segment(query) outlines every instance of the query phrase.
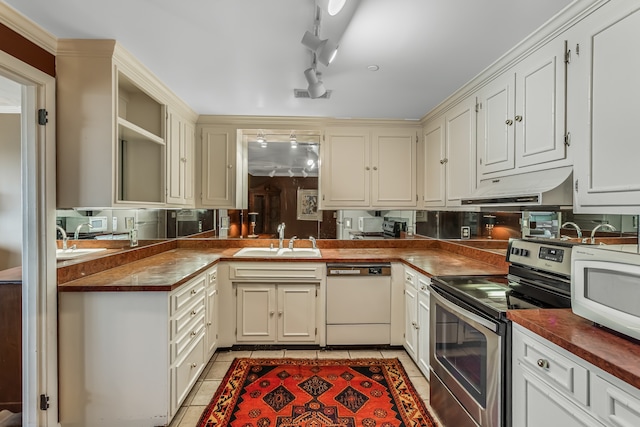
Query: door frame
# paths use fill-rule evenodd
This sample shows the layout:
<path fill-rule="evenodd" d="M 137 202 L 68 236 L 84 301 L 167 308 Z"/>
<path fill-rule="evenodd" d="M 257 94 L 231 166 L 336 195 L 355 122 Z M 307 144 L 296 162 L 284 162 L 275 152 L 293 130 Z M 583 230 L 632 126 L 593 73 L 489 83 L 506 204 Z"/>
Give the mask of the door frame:
<path fill-rule="evenodd" d="M 0 75 L 22 85 L 21 128 L 21 173 L 23 225 L 22 230 L 22 346 L 23 426 L 58 426 L 57 327 L 57 298 L 55 217 L 56 177 L 55 114 L 55 78 L 0 50 Z M 38 109 L 45 109 L 48 113 L 48 125 L 38 125 Z M 40 409 L 40 395 L 49 396 L 49 408 L 45 411 Z"/>

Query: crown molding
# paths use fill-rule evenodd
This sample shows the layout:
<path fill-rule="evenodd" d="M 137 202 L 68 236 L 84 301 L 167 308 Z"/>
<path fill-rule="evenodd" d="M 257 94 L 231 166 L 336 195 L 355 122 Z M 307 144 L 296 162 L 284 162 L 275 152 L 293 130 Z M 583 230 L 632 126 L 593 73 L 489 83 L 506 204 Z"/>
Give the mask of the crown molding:
<path fill-rule="evenodd" d="M 57 38 L 17 11 L 4 2 L 0 2 L 0 22 L 15 32 L 52 54 L 55 55 L 57 51 Z"/>
<path fill-rule="evenodd" d="M 381 119 L 363 119 L 316 117 L 274 116 L 237 116 L 215 115 L 200 115 L 197 124 L 204 126 L 208 125 L 221 126 L 229 126 L 237 128 L 256 129 L 323 129 L 327 127 L 351 127 L 355 126 L 374 127 L 416 127 L 420 126 L 420 122 L 416 121 Z"/>

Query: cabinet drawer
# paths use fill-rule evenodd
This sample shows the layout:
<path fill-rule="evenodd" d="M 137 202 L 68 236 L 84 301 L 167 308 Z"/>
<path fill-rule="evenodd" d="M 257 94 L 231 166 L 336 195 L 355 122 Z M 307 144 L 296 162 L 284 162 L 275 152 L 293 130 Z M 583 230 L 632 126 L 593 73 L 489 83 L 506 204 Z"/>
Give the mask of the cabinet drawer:
<path fill-rule="evenodd" d="M 191 324 L 195 322 L 196 319 L 204 315 L 205 307 L 205 299 L 203 298 L 195 301 L 193 305 L 179 312 L 171 318 L 171 332 L 170 339 L 173 340 L 177 337 L 181 336 L 184 332 L 186 330 L 192 327 Z"/>
<path fill-rule="evenodd" d="M 405 278 L 405 284 L 411 285 L 412 287 L 416 288 L 417 284 L 417 277 L 416 273 L 412 271 L 405 268 L 404 276 Z"/>
<path fill-rule="evenodd" d="M 172 292 L 170 299 L 170 313 L 173 315 L 183 309 L 193 304 L 196 300 L 204 298 L 205 279 L 205 275 L 201 275 Z"/>
<path fill-rule="evenodd" d="M 565 395 L 573 397 L 578 402 L 585 406 L 589 406 L 588 377 L 588 370 L 540 342 L 530 337 L 518 333 L 513 335 L 513 355 L 522 365 L 527 367 L 534 373 Z"/>
<path fill-rule="evenodd" d="M 198 376 L 202 371 L 206 362 L 204 355 L 204 335 L 202 333 L 195 344 L 182 360 L 181 358 L 172 369 L 171 380 L 171 411 L 174 415 L 184 400 Z"/>
<path fill-rule="evenodd" d="M 591 395 L 593 412 L 608 425 L 625 427 L 628 426 L 640 426 L 640 400 L 637 396 L 633 396 L 596 374 L 592 374 L 592 380 Z"/>
<path fill-rule="evenodd" d="M 207 273 L 209 286 L 210 285 L 215 285 L 217 281 L 217 268 L 215 268 Z"/>
<path fill-rule="evenodd" d="M 325 264 L 291 264 L 275 263 L 257 264 L 244 263 L 240 264 L 231 264 L 229 271 L 231 279 L 239 280 L 272 279 L 312 280 L 314 281 L 321 280 L 324 272 Z"/>
<path fill-rule="evenodd" d="M 191 328 L 186 329 L 184 334 L 181 335 L 171 343 L 171 363 L 173 363 L 181 358 L 189 349 L 193 343 L 200 339 L 204 335 L 205 329 L 205 317 L 203 312 L 189 325 Z"/>

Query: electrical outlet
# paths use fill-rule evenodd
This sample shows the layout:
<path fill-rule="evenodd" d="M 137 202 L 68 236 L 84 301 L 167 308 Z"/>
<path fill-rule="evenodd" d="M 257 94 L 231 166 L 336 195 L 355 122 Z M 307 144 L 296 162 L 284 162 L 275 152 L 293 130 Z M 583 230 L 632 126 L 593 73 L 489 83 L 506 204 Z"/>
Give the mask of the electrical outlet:
<path fill-rule="evenodd" d="M 344 218 L 344 222 L 345 228 L 347 228 L 351 229 L 352 227 L 352 218 Z"/>
<path fill-rule="evenodd" d="M 469 239 L 470 237 L 470 227 L 468 226 L 462 226 L 461 229 L 461 239 Z"/>
<path fill-rule="evenodd" d="M 134 217 L 125 217 L 125 228 L 128 230 L 130 230 L 134 228 Z"/>
<path fill-rule="evenodd" d="M 117 223 L 118 225 L 117 217 L 112 217 L 112 230 L 114 233 L 117 229 Z"/>

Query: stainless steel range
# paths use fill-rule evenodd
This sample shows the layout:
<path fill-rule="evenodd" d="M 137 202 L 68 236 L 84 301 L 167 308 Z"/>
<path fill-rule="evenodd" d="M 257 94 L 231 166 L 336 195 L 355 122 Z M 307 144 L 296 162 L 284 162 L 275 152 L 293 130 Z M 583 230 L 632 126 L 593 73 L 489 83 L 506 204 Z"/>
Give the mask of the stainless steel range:
<path fill-rule="evenodd" d="M 517 239 L 510 241 L 506 257 L 510 264 L 508 276 L 442 276 L 433 278 L 430 305 L 430 399 L 432 407 L 444 425 L 460 427 L 500 427 L 510 424 L 510 323 L 506 317 L 507 310 L 516 309 L 570 307 L 570 282 L 572 245 L 562 242 L 531 239 Z"/>

